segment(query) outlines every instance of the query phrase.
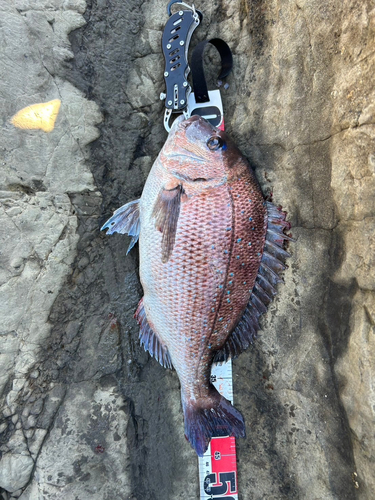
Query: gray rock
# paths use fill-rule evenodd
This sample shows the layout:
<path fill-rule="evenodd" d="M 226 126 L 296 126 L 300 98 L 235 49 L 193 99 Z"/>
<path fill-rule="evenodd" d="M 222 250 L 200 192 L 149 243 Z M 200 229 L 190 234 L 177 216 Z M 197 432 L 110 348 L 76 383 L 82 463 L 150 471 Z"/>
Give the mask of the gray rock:
<path fill-rule="evenodd" d="M 127 236 L 105 237 L 98 229 L 117 206 L 140 196 L 148 172 L 166 137 L 162 122 L 163 105 L 157 98 L 164 89 L 160 40 L 166 19 L 165 0 L 94 2 L 78 0 L 17 0 L 0 4 L 2 38 L 0 100 L 3 127 L 0 142 L 1 251 L 0 256 L 0 374 L 1 438 L 0 493 L 5 498 L 38 499 L 42 490 L 44 498 L 145 499 L 198 498 L 197 458 L 184 439 L 179 387 L 175 374 L 164 370 L 138 346 L 138 328 L 132 316 L 142 293 L 137 274 L 138 258 L 135 249 L 126 258 Z M 205 16 L 191 43 L 216 36 L 226 39 L 234 53 L 234 71 L 222 88 L 227 130 L 253 165 L 263 189 L 288 211 L 296 241 L 290 248 L 292 256 L 277 298 L 262 321 L 262 332 L 255 346 L 234 362 L 234 402 L 246 417 L 247 439 L 237 441 L 240 499 L 371 500 L 374 496 L 374 327 L 375 323 L 374 278 L 374 127 L 375 119 L 374 60 L 374 10 L 370 1 L 300 0 L 293 2 L 225 0 L 198 4 Z M 61 106 L 53 132 L 16 129 L 8 120 L 24 106 L 60 98 Z M 218 57 L 210 48 L 205 55 L 210 88 L 216 87 Z"/>
<path fill-rule="evenodd" d="M 115 387 L 105 386 L 91 382 L 85 382 L 78 384 L 74 384 L 68 392 L 63 405 L 57 414 L 52 432 L 38 456 L 35 477 L 21 497 L 30 500 L 37 498 L 40 485 L 47 489 L 50 498 L 58 498 L 61 491 L 67 499 L 79 496 L 96 500 L 115 498 L 128 498 L 131 492 L 126 471 L 130 467 L 126 439 L 127 426 L 129 417 L 124 408 L 124 402 Z M 112 381 L 117 385 L 116 380 Z"/>
<path fill-rule="evenodd" d="M 0 476 L 0 483 L 5 490 L 11 493 L 25 486 L 27 483 L 34 465 L 34 462 L 31 457 L 12 453 L 11 455 L 10 453 L 3 456 L 1 461 Z"/>
<path fill-rule="evenodd" d="M 3 47 L 0 63 L 1 73 L 7 76 L 1 82 L 1 107 L 4 126 L 0 141 L 0 154 L 2 169 L 0 184 L 1 237 L 0 308 L 1 320 L 0 391 L 4 418 L 12 416 L 12 426 L 1 424 L 6 432 L 2 439 L 4 455 L 1 461 L 0 487 L 9 492 L 23 488 L 29 480 L 34 463 L 29 451 L 27 441 L 34 446 L 33 457 L 37 457 L 42 441 L 34 437 L 38 411 L 44 405 L 41 399 L 29 407 L 25 404 L 41 387 L 33 381 L 38 378 L 38 370 L 33 369 L 51 332 L 51 324 L 48 319 L 52 307 L 71 269 L 79 237 L 76 233 L 77 221 L 69 194 L 84 191 L 92 192 L 94 199 L 101 200 L 86 162 L 87 153 L 82 149 L 99 135 L 95 126 L 101 119 L 97 105 L 85 99 L 79 91 L 65 80 L 56 76 L 56 67 L 61 67 L 65 59 L 72 56 L 67 33 L 83 24 L 84 3 L 56 2 L 55 11 L 49 2 L 17 2 L 3 3 L 0 7 L 2 23 L 1 28 Z M 45 102 L 52 99 L 61 99 L 61 106 L 55 129 L 48 134 L 39 130 L 20 130 L 10 124 L 10 118 L 20 109 L 30 104 Z M 49 401 L 45 413 L 55 405 Z M 45 384 L 42 391 L 53 388 Z M 19 414 L 23 414 L 22 423 L 18 419 Z"/>

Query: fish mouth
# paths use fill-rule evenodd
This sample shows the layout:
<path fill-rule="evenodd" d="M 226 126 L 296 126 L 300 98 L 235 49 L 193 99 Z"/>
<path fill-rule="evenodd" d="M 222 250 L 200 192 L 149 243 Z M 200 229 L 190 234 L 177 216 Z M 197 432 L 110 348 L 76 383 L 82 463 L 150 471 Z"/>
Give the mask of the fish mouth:
<path fill-rule="evenodd" d="M 181 120 L 178 124 L 178 128 L 182 130 L 185 130 L 191 126 L 191 124 L 197 121 L 199 121 L 199 116 L 197 115 L 193 115 L 191 116 L 185 120 Z"/>
<path fill-rule="evenodd" d="M 207 120 L 202 117 L 198 115 L 193 115 L 188 118 L 188 119 L 179 121 L 178 124 L 178 128 L 185 131 L 192 125 L 195 123 L 199 126 L 206 128 L 214 132 L 215 128 L 215 127 L 208 122 Z"/>

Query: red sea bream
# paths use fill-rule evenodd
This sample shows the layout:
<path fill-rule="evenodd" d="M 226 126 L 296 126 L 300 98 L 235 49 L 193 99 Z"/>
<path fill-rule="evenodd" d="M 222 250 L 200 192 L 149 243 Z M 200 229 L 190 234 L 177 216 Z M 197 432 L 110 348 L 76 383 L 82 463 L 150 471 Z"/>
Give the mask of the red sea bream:
<path fill-rule="evenodd" d="M 286 214 L 265 200 L 251 167 L 227 135 L 196 115 L 186 120 L 177 119 L 148 177 L 141 198 L 118 209 L 103 227 L 110 235 L 114 232 L 126 233 L 132 236 L 130 249 L 139 238 L 140 264 L 140 277 L 144 292 L 135 315 L 140 327 L 140 340 L 146 350 L 164 366 L 175 369 L 180 381 L 186 436 L 200 457 L 206 451 L 211 436 L 228 436 L 245 437 L 245 427 L 242 415 L 210 383 L 211 363 L 237 356 L 253 342 L 259 327 L 259 319 L 276 293 L 276 285 L 288 254 L 284 249 L 284 240 L 291 239 L 283 232 L 291 227 L 285 220 Z"/>

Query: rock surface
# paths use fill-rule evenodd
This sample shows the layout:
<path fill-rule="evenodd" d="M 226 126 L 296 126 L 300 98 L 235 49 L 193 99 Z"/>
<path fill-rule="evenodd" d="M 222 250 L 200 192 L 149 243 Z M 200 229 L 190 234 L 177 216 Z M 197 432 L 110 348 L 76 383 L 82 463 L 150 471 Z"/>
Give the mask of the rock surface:
<path fill-rule="evenodd" d="M 116 207 L 139 196 L 151 165 L 167 136 L 162 125 L 163 60 L 159 44 L 166 19 L 166 2 L 151 0 L 143 2 L 58 0 L 4 0 L 0 5 L 0 52 L 2 133 L 0 139 L 1 262 L 0 281 L 1 340 L 0 355 L 0 492 L 3 499 L 165 499 L 198 497 L 197 460 L 184 438 L 178 381 L 174 373 L 164 370 L 138 347 L 138 329 L 132 315 L 141 296 L 137 250 L 126 256 L 128 237 L 100 235 L 99 228 Z M 374 381 L 375 271 L 374 130 L 375 10 L 370 0 L 298 0 L 294 2 L 217 0 L 196 4 L 206 15 L 191 44 L 215 35 L 226 39 L 234 52 L 234 70 L 223 93 L 227 130 L 254 166 L 263 189 L 288 211 L 296 241 L 291 247 L 292 257 L 278 296 L 263 320 L 263 331 L 254 347 L 234 361 L 235 403 L 247 420 L 247 439 L 237 441 L 240 499 L 369 500 L 375 497 L 375 396 Z M 61 99 L 60 111 L 53 131 L 19 130 L 9 123 L 12 116 L 27 105 Z M 215 52 L 208 51 L 207 62 L 217 63 Z M 215 87 L 215 72 L 211 73 L 211 88 Z"/>

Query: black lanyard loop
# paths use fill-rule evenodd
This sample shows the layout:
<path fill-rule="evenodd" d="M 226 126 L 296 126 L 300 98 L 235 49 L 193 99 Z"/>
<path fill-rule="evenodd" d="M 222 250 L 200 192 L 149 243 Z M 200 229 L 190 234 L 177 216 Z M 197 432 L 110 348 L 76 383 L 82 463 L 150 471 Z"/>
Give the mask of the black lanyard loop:
<path fill-rule="evenodd" d="M 204 103 L 209 101 L 208 90 L 203 67 L 203 53 L 208 43 L 212 44 L 219 52 L 221 59 L 221 70 L 218 79 L 226 78 L 232 69 L 233 63 L 233 59 L 231 51 L 226 42 L 219 38 L 213 38 L 213 39 L 202 41 L 194 49 L 191 61 L 191 68 L 193 84 L 193 87 L 196 103 Z"/>

